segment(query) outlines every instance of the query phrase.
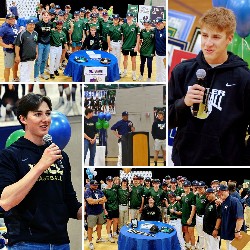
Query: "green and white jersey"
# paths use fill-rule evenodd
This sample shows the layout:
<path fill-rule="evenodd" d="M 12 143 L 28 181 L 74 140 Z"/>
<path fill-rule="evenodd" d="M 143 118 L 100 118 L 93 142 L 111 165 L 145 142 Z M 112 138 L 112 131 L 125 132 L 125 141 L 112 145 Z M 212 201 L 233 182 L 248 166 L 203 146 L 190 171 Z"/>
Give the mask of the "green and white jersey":
<path fill-rule="evenodd" d="M 50 37 L 50 45 L 53 46 L 59 47 L 60 46 L 66 43 L 67 43 L 67 41 L 65 33 L 63 31 L 59 32 L 58 30 L 51 30 Z"/>
<path fill-rule="evenodd" d="M 180 215 L 179 217 L 176 213 L 172 213 L 171 214 L 170 209 L 175 209 L 173 210 L 180 212 L 178 211 L 182 211 L 182 210 L 181 206 L 179 202 L 175 201 L 175 202 L 171 204 L 171 202 L 169 205 L 167 209 L 167 213 L 170 217 L 170 219 L 177 219 L 182 217 Z"/>
<path fill-rule="evenodd" d="M 87 30 L 91 31 L 90 30 L 90 28 L 94 26 L 96 27 L 96 34 L 100 34 L 100 28 L 101 30 L 100 23 L 98 22 L 94 23 L 90 22 L 85 26 L 87 26 Z"/>
<path fill-rule="evenodd" d="M 124 23 L 121 28 L 121 32 L 123 36 L 123 42 L 122 49 L 125 50 L 133 50 L 135 48 L 137 40 L 137 35 L 140 35 L 139 28 L 139 27 L 135 26 L 137 25 L 133 23 L 130 25 L 126 23 Z"/>
<path fill-rule="evenodd" d="M 73 42 L 80 42 L 82 39 L 83 35 L 83 31 L 85 27 L 84 23 L 80 20 L 78 21 L 74 21 L 73 23 L 74 29 L 73 27 L 73 32 L 71 36 Z"/>
<path fill-rule="evenodd" d="M 154 188 L 152 188 L 148 191 L 148 195 L 147 199 L 148 198 L 151 196 L 153 197 L 155 201 L 155 205 L 157 206 L 161 206 L 162 204 L 162 199 L 163 191 L 164 190 L 160 189 L 157 191 L 154 190 Z"/>
<path fill-rule="evenodd" d="M 148 57 L 153 57 L 155 53 L 155 33 L 153 29 L 151 29 L 147 31 L 146 29 L 142 29 L 140 33 L 140 38 L 142 41 L 141 47 L 140 50 L 140 55 Z"/>
<path fill-rule="evenodd" d="M 143 188 L 140 184 L 139 186 L 135 187 L 137 186 L 132 186 L 131 189 L 132 189 L 130 193 L 130 208 L 133 209 L 139 209 L 141 207 L 143 191 Z"/>
<path fill-rule="evenodd" d="M 129 198 L 130 194 L 128 188 L 124 189 L 123 190 L 121 186 L 120 189 L 119 187 L 117 191 L 118 193 L 118 199 L 119 205 L 128 205 L 129 201 Z"/>
<path fill-rule="evenodd" d="M 105 203 L 105 207 L 107 211 L 111 211 L 119 209 L 118 200 L 117 188 L 113 187 L 109 189 L 104 189 L 103 192 L 106 198 L 107 198 L 107 202 Z"/>
<path fill-rule="evenodd" d="M 185 225 L 190 216 L 192 210 L 192 206 L 195 206 L 196 200 L 196 198 L 193 192 L 190 192 L 190 193 L 185 196 L 184 195 L 181 199 L 182 213 L 182 219 L 181 221 L 182 225 Z M 194 215 L 191 226 L 192 225 L 195 225 L 195 217 Z"/>
<path fill-rule="evenodd" d="M 201 195 L 201 197 L 198 193 L 196 196 L 196 213 L 201 216 L 202 214 L 203 216 L 205 212 L 205 208 L 208 202 L 208 200 L 206 198 L 206 194 Z"/>
<path fill-rule="evenodd" d="M 112 25 L 109 27 L 108 36 L 110 36 L 110 40 L 113 41 L 118 42 L 116 41 L 121 41 L 122 39 L 121 29 L 121 25 Z"/>
<path fill-rule="evenodd" d="M 101 29 L 100 27 L 101 31 L 102 41 L 103 41 L 107 42 L 107 37 L 109 30 L 110 26 L 112 25 L 112 21 L 109 20 L 105 22 L 102 18 L 102 21 L 100 23 Z"/>

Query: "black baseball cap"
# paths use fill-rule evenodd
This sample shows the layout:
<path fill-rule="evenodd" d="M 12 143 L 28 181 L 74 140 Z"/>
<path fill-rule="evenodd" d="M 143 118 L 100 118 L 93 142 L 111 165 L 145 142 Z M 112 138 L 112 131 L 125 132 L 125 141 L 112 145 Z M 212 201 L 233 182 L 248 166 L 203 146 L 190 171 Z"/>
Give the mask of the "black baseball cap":
<path fill-rule="evenodd" d="M 113 16 L 113 20 L 114 19 L 118 18 L 117 19 L 120 17 L 119 14 L 114 14 Z"/>
<path fill-rule="evenodd" d="M 146 177 L 145 180 L 145 182 L 150 182 L 151 180 L 151 178 L 150 177 Z"/>
<path fill-rule="evenodd" d="M 112 176 L 108 176 L 107 178 L 106 176 L 106 181 L 111 180 L 113 181 L 113 177 Z"/>
<path fill-rule="evenodd" d="M 169 191 L 168 196 L 172 197 L 176 197 L 176 194 L 174 192 L 170 192 Z"/>
<path fill-rule="evenodd" d="M 90 183 L 90 185 L 98 185 L 99 183 L 95 180 L 91 180 Z"/>
<path fill-rule="evenodd" d="M 228 186 L 224 185 L 219 185 L 218 191 L 228 191 Z"/>
<path fill-rule="evenodd" d="M 122 114 L 122 116 L 128 116 L 128 112 L 127 111 L 123 111 Z"/>
<path fill-rule="evenodd" d="M 61 9 L 60 5 L 56 5 L 55 8 L 57 9 Z"/>
<path fill-rule="evenodd" d="M 124 177 L 123 179 L 122 177 L 122 182 L 128 182 L 128 179 Z"/>
<path fill-rule="evenodd" d="M 172 178 L 170 181 L 170 183 L 177 183 L 177 182 L 176 178 Z"/>
<path fill-rule="evenodd" d="M 170 175 L 167 175 L 167 177 L 166 175 L 164 179 L 166 180 L 170 180 L 171 179 Z"/>
<path fill-rule="evenodd" d="M 212 188 L 207 188 L 206 191 L 206 193 L 214 193 L 216 191 Z"/>
<path fill-rule="evenodd" d="M 164 20 L 160 17 L 157 17 L 155 21 L 155 23 L 162 23 L 163 21 Z"/>
<path fill-rule="evenodd" d="M 98 7 L 98 10 L 103 10 L 103 7 Z"/>
<path fill-rule="evenodd" d="M 126 15 L 126 17 L 131 16 L 129 17 L 134 17 L 134 14 L 130 12 L 129 11 Z"/>
<path fill-rule="evenodd" d="M 187 180 L 185 182 L 184 180 L 183 186 L 186 187 L 190 187 L 191 186 L 191 182 Z"/>
<path fill-rule="evenodd" d="M 200 183 L 196 180 L 195 180 L 193 181 L 192 182 L 192 186 L 198 186 L 199 184 Z"/>
<path fill-rule="evenodd" d="M 15 15 L 11 13 L 6 15 L 6 19 L 15 18 Z"/>
<path fill-rule="evenodd" d="M 160 183 L 160 180 L 158 179 L 154 179 L 153 178 L 152 183 Z"/>
<path fill-rule="evenodd" d="M 204 181 L 200 181 L 198 184 L 198 187 L 205 187 L 206 185 Z"/>

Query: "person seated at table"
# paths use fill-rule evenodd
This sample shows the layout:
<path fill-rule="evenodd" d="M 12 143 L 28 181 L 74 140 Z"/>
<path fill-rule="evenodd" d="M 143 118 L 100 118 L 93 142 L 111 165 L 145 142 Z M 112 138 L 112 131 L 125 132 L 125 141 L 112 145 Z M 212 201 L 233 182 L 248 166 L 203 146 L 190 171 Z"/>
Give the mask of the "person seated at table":
<path fill-rule="evenodd" d="M 100 48 L 100 38 L 98 34 L 96 32 L 96 27 L 94 26 L 90 28 L 90 33 L 86 38 L 82 45 L 81 50 L 99 50 Z"/>
<path fill-rule="evenodd" d="M 162 221 L 162 217 L 160 209 L 155 205 L 155 201 L 153 197 L 151 195 L 148 199 L 148 204 L 143 208 L 141 216 L 141 220 L 150 221 Z"/>

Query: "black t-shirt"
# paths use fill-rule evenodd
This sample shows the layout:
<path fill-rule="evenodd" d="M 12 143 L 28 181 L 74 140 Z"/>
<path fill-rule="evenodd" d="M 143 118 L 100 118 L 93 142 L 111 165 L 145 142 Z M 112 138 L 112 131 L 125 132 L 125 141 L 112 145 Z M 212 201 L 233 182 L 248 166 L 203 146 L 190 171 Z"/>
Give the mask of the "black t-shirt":
<path fill-rule="evenodd" d="M 165 140 L 166 138 L 166 122 L 165 120 L 161 121 L 162 120 L 156 119 L 158 120 L 154 122 L 152 126 L 152 132 L 151 132 L 154 139 L 156 139 Z"/>
<path fill-rule="evenodd" d="M 84 42 L 82 46 L 81 50 L 86 50 L 84 49 L 91 50 L 99 50 L 100 48 L 100 38 L 98 34 L 97 34 L 93 37 L 92 35 L 88 35 L 84 41 Z"/>
<path fill-rule="evenodd" d="M 143 209 L 142 211 L 141 220 L 150 221 L 162 221 L 161 211 L 160 210 L 157 206 L 149 207 L 149 205 L 146 205 Z"/>
<path fill-rule="evenodd" d="M 35 30 L 38 34 L 38 43 L 46 44 L 50 44 L 50 34 L 51 30 L 53 27 L 52 21 L 51 23 L 50 21 L 46 23 L 44 21 L 40 21 L 35 24 Z"/>
<path fill-rule="evenodd" d="M 212 235 L 212 233 L 215 227 L 217 218 L 220 218 L 221 216 L 221 211 L 220 213 L 221 207 L 219 206 L 217 207 L 215 203 L 215 201 L 212 202 L 207 204 L 205 210 L 203 221 L 203 231 L 210 235 Z M 218 232 L 218 235 L 220 235 L 220 229 Z"/>
<path fill-rule="evenodd" d="M 89 119 L 85 117 L 84 120 L 84 133 L 89 137 L 92 139 L 94 139 L 95 135 L 97 132 L 96 126 L 96 122 L 91 118 Z"/>

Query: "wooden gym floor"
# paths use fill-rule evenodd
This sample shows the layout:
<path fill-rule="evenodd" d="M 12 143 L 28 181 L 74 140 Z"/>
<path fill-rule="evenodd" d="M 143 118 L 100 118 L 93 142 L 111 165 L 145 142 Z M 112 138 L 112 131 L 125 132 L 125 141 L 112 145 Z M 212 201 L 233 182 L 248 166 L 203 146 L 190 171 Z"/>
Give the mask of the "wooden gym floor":
<path fill-rule="evenodd" d="M 108 166 L 117 166 L 117 157 L 106 157 L 105 161 L 105 165 Z M 158 166 L 164 166 L 163 162 L 163 158 L 159 158 L 158 161 Z M 153 158 L 150 158 L 150 166 L 154 166 L 154 162 Z"/>
<path fill-rule="evenodd" d="M 56 79 L 47 79 L 49 80 L 40 79 L 41 82 L 72 82 L 72 78 L 63 75 L 63 71 L 61 70 L 59 70 L 60 75 L 55 78 Z M 4 82 L 4 64 L 3 51 L 2 47 L 0 47 L 0 82 Z M 122 78 L 116 82 L 138 82 L 136 81 L 132 81 L 132 79 L 131 72 L 132 72 L 131 68 L 132 66 L 131 61 L 129 58 L 128 65 L 128 73 L 126 77 Z M 154 57 L 153 61 L 152 72 L 151 82 L 155 82 L 156 80 L 156 62 Z M 140 73 L 140 57 L 139 54 L 136 58 L 136 68 L 137 66 L 136 73 L 137 77 L 139 77 Z M 146 82 L 147 76 L 147 68 L 145 65 L 143 80 L 142 82 Z M 123 63 L 123 57 L 121 57 L 121 63 L 120 67 L 123 72 L 123 66 L 122 61 Z M 2 25 L 5 20 L 4 18 L 0 18 L 0 26 Z M 12 70 L 10 76 L 10 81 L 13 79 L 12 74 Z"/>

